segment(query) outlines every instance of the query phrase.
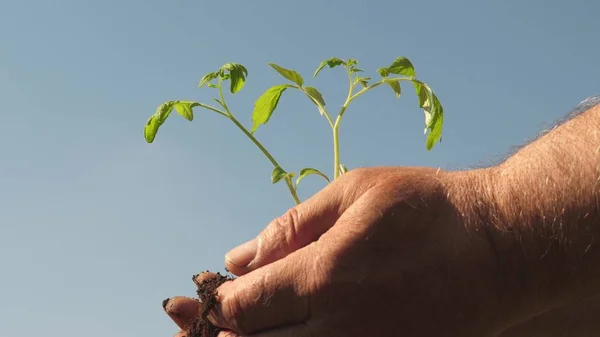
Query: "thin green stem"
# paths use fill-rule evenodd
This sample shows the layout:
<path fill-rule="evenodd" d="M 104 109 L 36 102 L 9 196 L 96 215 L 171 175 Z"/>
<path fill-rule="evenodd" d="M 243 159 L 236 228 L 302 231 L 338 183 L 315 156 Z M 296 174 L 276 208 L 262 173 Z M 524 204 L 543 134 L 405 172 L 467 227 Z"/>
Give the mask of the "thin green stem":
<path fill-rule="evenodd" d="M 362 95 L 372 89 L 384 83 L 385 82 L 381 81 L 373 84 L 372 85 L 362 89 L 352 96 L 350 98 L 348 102 L 349 103 L 358 97 Z"/>
<path fill-rule="evenodd" d="M 334 128 L 334 124 L 332 119 L 326 108 L 317 101 L 313 100 L 314 102 L 325 117 L 330 125 L 331 128 Z M 305 89 L 297 86 L 291 85 L 291 87 L 297 89 L 301 91 L 308 97 L 312 99 L 311 97 Z"/>
<path fill-rule="evenodd" d="M 199 106 L 217 113 L 224 116 L 225 117 L 229 117 L 226 112 L 220 110 L 211 106 L 205 104 L 199 103 L 198 104 Z"/>
<path fill-rule="evenodd" d="M 277 167 L 281 167 L 275 159 L 265 147 L 236 119 L 227 106 L 224 97 L 222 87 L 222 80 L 220 80 L 219 85 L 219 91 L 222 105 L 225 110 L 225 114 L 213 108 L 211 110 L 219 112 L 232 121 L 262 152 L 272 164 L 273 166 Z M 287 177 L 284 179 L 289 190 L 296 205 L 301 202 L 294 187 L 291 177 Z"/>
<path fill-rule="evenodd" d="M 323 113 L 328 122 L 333 129 L 334 125 L 333 121 L 330 116 L 328 112 L 324 108 L 323 106 L 322 110 L 323 108 Z"/>
<path fill-rule="evenodd" d="M 355 94 L 350 97 L 347 103 L 349 103 L 358 97 L 362 95 L 372 89 L 377 87 L 386 82 L 387 81 L 382 80 L 380 81 L 372 84 L 372 85 L 362 89 Z M 407 81 L 412 81 L 416 79 L 413 77 L 396 77 L 394 78 L 387 78 L 388 80 Z"/>
<path fill-rule="evenodd" d="M 228 116 L 236 126 L 256 145 L 263 153 L 267 158 L 275 167 L 280 166 L 279 164 L 269 152 L 245 127 L 232 115 Z M 300 204 L 300 200 L 294 187 L 292 181 L 291 177 L 286 177 L 285 180 L 287 186 L 296 204 Z"/>
<path fill-rule="evenodd" d="M 338 178 L 340 174 L 340 161 L 339 140 L 339 125 L 336 121 L 336 125 L 333 129 L 333 135 L 334 157 L 334 180 Z"/>
<path fill-rule="evenodd" d="M 223 80 L 220 76 L 219 81 L 219 88 L 220 102 L 222 106 L 227 112 L 230 115 L 228 116 L 232 116 L 232 115 L 225 101 L 224 95 L 222 87 L 222 84 Z"/>
<path fill-rule="evenodd" d="M 334 180 L 340 176 L 340 157 L 339 134 L 339 129 L 342 118 L 351 100 L 354 91 L 355 85 L 351 70 L 347 69 L 349 80 L 349 88 L 346 100 L 342 106 L 338 115 L 335 122 L 332 127 L 333 135 L 334 159 Z"/>

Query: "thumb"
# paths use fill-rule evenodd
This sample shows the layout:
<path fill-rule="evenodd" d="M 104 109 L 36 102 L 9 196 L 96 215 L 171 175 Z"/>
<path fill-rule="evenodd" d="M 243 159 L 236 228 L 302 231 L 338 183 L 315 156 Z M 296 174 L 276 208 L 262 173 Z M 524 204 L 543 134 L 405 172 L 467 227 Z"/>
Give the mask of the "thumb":
<path fill-rule="evenodd" d="M 283 258 L 295 251 L 315 241 L 333 225 L 350 202 L 346 201 L 340 184 L 333 183 L 302 203 L 290 209 L 283 215 L 275 219 L 255 238 L 229 251 L 225 257 L 225 263 L 228 270 L 232 273 L 239 276 Z"/>

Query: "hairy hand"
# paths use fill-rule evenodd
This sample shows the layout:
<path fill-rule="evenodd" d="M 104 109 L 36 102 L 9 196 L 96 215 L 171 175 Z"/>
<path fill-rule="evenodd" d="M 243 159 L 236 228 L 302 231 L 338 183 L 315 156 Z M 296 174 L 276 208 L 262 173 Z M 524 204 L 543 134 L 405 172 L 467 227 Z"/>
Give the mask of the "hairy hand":
<path fill-rule="evenodd" d="M 370 168 L 350 171 L 313 197 L 271 222 L 257 238 L 231 251 L 226 258 L 227 267 L 239 277 L 220 286 L 218 290 L 219 303 L 207 318 L 214 324 L 229 331 L 220 336 L 282 337 L 287 336 L 480 336 L 494 335 L 501 331 L 513 304 L 514 295 L 503 292 L 492 251 L 480 228 L 469 228 L 460 220 L 455 207 L 447 198 L 451 174 L 424 168 Z M 182 329 L 197 315 L 198 302 L 185 298 L 177 298 L 170 301 L 168 310 Z"/>

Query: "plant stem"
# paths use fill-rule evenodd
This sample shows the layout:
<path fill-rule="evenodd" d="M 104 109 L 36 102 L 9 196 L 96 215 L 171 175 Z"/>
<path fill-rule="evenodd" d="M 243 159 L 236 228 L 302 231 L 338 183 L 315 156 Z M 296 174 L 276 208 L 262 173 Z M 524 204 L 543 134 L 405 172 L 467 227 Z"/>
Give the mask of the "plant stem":
<path fill-rule="evenodd" d="M 350 97 L 349 98 L 348 103 L 349 103 L 358 97 L 372 89 L 377 87 L 387 82 L 384 79 L 380 81 L 372 84 L 372 85 L 362 89 L 355 94 Z M 388 80 L 409 81 L 413 81 L 416 79 L 413 77 L 396 77 L 394 78 L 388 78 Z"/>
<path fill-rule="evenodd" d="M 275 159 L 269 152 L 248 130 L 236 119 L 227 106 L 224 97 L 222 87 L 222 78 L 219 82 L 219 92 L 223 108 L 226 110 L 225 113 L 217 109 L 207 106 L 204 107 L 219 113 L 220 113 L 231 120 L 262 152 L 272 164 L 272 165 L 281 167 Z M 300 204 L 301 202 L 293 185 L 291 177 L 287 177 L 284 179 L 289 190 L 296 205 Z"/>
<path fill-rule="evenodd" d="M 338 118 L 334 127 L 333 128 L 333 135 L 334 157 L 334 180 L 338 178 L 340 174 L 340 161 L 339 140 L 339 121 L 340 119 Z"/>
<path fill-rule="evenodd" d="M 269 152 L 249 131 L 232 115 L 228 116 L 237 127 L 258 147 L 263 153 L 267 158 L 275 167 L 280 166 L 279 164 Z M 294 187 L 291 178 L 287 177 L 283 180 L 285 180 L 287 186 L 296 204 L 300 204 L 300 200 Z"/>
<path fill-rule="evenodd" d="M 355 87 L 353 79 L 352 72 L 348 69 L 347 69 L 349 80 L 349 88 L 346 100 L 343 105 L 336 119 L 335 123 L 332 127 L 333 135 L 334 159 L 334 180 L 340 176 L 340 157 L 339 134 L 339 127 L 343 116 L 348 106 L 352 99 L 352 95 Z"/>
<path fill-rule="evenodd" d="M 198 102 L 199 106 L 217 113 L 225 117 L 229 118 L 229 117 L 226 112 L 220 110 L 211 106 L 205 104 L 199 103 Z"/>
<path fill-rule="evenodd" d="M 335 127 L 333 121 L 326 108 L 317 101 L 313 99 L 313 101 L 317 106 L 319 110 L 320 110 L 327 120 L 331 128 Z M 297 86 L 291 85 L 291 87 L 297 89 L 301 91 L 308 97 L 312 100 L 312 99 L 308 92 L 303 88 Z"/>

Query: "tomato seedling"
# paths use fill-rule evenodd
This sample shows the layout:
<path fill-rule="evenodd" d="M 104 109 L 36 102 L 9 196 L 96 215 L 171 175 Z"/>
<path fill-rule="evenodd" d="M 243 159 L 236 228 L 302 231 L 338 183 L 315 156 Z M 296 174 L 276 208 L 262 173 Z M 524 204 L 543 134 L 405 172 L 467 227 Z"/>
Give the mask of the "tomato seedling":
<path fill-rule="evenodd" d="M 339 141 L 340 123 L 351 102 L 371 90 L 384 84 L 390 87 L 398 99 L 402 93 L 400 82 L 411 82 L 418 98 L 419 107 L 423 109 L 425 116 L 426 149 L 431 150 L 436 143 L 441 140 L 444 114 L 442 105 L 429 85 L 418 79 L 412 63 L 405 57 L 398 57 L 387 67 L 377 69 L 380 79 L 375 81 L 370 77 L 361 77 L 363 71 L 358 68 L 358 61 L 354 59 L 345 60 L 334 57 L 322 62 L 313 74 L 314 79 L 326 67 L 345 67 L 349 80 L 348 96 L 336 116 L 332 116 L 328 110 L 322 94 L 314 87 L 305 85 L 303 77 L 296 71 L 271 63 L 268 64 L 288 81 L 287 83 L 275 85 L 266 90 L 255 102 L 252 117 L 253 124 L 250 131 L 238 121 L 226 103 L 223 85 L 228 81 L 231 94 L 238 93 L 244 86 L 249 72 L 243 65 L 236 63 L 227 63 L 217 70 L 204 75 L 199 82 L 199 87 L 209 87 L 217 90 L 218 96 L 213 99 L 219 106 L 215 106 L 195 101 L 168 101 L 160 105 L 155 112 L 147 121 L 144 131 L 145 138 L 148 143 L 153 142 L 159 129 L 174 109 L 179 115 L 192 122 L 194 116 L 193 109 L 199 107 L 215 112 L 232 121 L 262 152 L 274 167 L 271 176 L 272 183 L 285 182 L 296 204 L 300 203 L 297 191 L 300 180 L 309 175 L 318 175 L 330 183 L 332 179 L 320 170 L 310 167 L 301 169 L 295 181 L 296 172 L 287 172 L 273 156 L 254 135 L 258 128 L 269 121 L 278 104 L 283 93 L 289 89 L 298 91 L 307 96 L 330 126 L 333 132 L 333 181 L 348 170 L 340 161 L 340 146 Z"/>

